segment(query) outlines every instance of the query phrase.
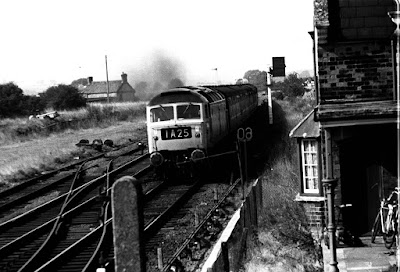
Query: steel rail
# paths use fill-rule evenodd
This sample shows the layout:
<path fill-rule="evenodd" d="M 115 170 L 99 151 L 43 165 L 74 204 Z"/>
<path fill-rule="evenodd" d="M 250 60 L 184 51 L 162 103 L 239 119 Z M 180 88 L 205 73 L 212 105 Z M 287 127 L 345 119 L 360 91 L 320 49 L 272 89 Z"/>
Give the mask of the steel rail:
<path fill-rule="evenodd" d="M 11 224 L 18 224 L 22 221 L 25 220 L 24 217 L 38 213 L 40 213 L 46 206 L 50 206 L 55 204 L 54 202 L 60 201 L 60 199 L 64 199 L 67 193 L 59 196 L 50 201 L 39 206 L 0 224 L 0 233 Z M 116 174 L 125 170 L 130 167 L 134 164 L 145 159 L 150 155 L 145 154 L 127 163 L 112 171 L 111 170 L 111 174 Z M 75 189 L 80 190 L 86 186 L 90 186 L 92 183 L 99 182 L 105 179 L 106 175 L 104 174 L 84 184 Z M 139 175 L 153 168 L 151 166 L 147 166 L 147 167 L 140 170 L 134 175 Z"/>
<path fill-rule="evenodd" d="M 43 255 L 51 245 L 53 243 L 54 237 L 58 235 L 64 219 L 64 212 L 70 202 L 70 199 L 74 190 L 75 184 L 79 177 L 84 164 L 86 163 L 86 161 L 82 163 L 77 171 L 75 176 L 71 184 L 70 189 L 66 194 L 63 205 L 62 205 L 59 213 L 51 231 L 50 232 L 45 241 L 37 251 L 31 257 L 19 270 L 20 272 L 27 271 L 33 271 L 36 265 L 36 260 L 42 257 Z"/>
<path fill-rule="evenodd" d="M 42 179 L 46 179 L 57 174 L 58 173 L 69 169 L 81 164 L 86 161 L 93 160 L 100 158 L 106 155 L 103 153 L 87 159 L 82 159 L 71 164 L 45 173 L 40 175 L 41 176 L 34 177 L 24 181 L 10 188 L 0 192 L 0 199 L 4 199 L 6 197 L 10 196 L 16 192 L 20 191 L 36 183 Z"/>
<path fill-rule="evenodd" d="M 50 182 L 47 184 L 40 185 L 39 181 L 44 181 L 49 178 L 58 174 L 62 173 L 62 171 L 76 166 L 78 164 L 83 164 L 81 163 L 92 161 L 99 158 L 108 156 L 106 152 L 98 155 L 88 158 L 64 167 L 59 169 L 57 169 L 48 174 L 36 177 L 26 182 L 21 183 L 11 188 L 4 191 L 0 192 L 0 213 L 4 213 L 10 210 L 18 205 L 22 205 L 27 202 L 44 194 L 60 186 L 74 175 L 74 173 L 70 173 L 58 178 L 54 181 Z M 138 147 L 132 150 L 127 151 L 119 155 L 119 157 L 124 156 L 140 151 L 142 151 L 143 156 L 143 145 L 139 145 Z M 90 168 L 98 166 L 97 164 L 88 167 L 87 169 L 83 169 L 82 171 L 86 170 Z M 8 202 L 7 199 L 11 199 L 14 194 L 17 194 L 17 196 Z"/>
<path fill-rule="evenodd" d="M 0 248 L 0 255 L 5 256 L 5 254 L 1 254 L 1 252 L 9 254 L 10 250 L 15 250 L 19 245 L 24 244 L 24 239 L 31 239 L 36 236 L 37 237 L 39 233 L 44 233 L 48 232 L 51 227 L 51 224 L 53 224 L 53 232 L 60 227 L 60 219 L 64 216 L 68 216 L 69 212 L 68 212 L 63 215 L 53 219 L 48 222 L 41 225 L 41 227 L 36 228 L 28 233 L 26 233 L 20 237 L 13 241 Z M 58 201 L 51 201 L 49 205 L 54 205 L 55 202 L 65 200 L 66 196 L 69 195 L 71 196 L 68 202 L 64 202 L 64 207 L 67 207 L 81 191 L 83 191 L 88 188 L 97 184 L 103 180 L 105 176 L 110 176 L 108 175 L 103 175 L 96 178 L 89 182 L 74 189 L 72 193 L 64 194 L 54 200 Z M 148 154 L 144 154 L 136 159 L 126 163 L 118 168 L 109 172 L 112 173 L 117 174 L 121 171 L 125 170 L 134 164 L 144 160 L 144 159 L 148 158 Z M 3 226 L 3 230 L 8 224 L 16 224 L 20 221 L 24 220 L 22 215 L 17 218 L 8 221 L 0 226 L 0 230 Z M 148 166 L 141 169 L 134 174 L 140 176 L 144 174 L 152 168 Z M 39 212 L 41 207 L 46 205 L 44 204 L 37 208 Z M 32 216 L 33 212 L 29 211 L 27 214 Z M 108 180 L 109 188 L 111 185 Z M 97 199 L 97 196 L 92 198 Z"/>
<path fill-rule="evenodd" d="M 56 271 L 52 269 L 54 269 L 62 263 L 66 258 L 70 256 L 75 252 L 80 252 L 82 247 L 83 247 L 92 240 L 100 239 L 97 237 L 104 233 L 104 229 L 112 227 L 112 218 L 108 219 L 103 225 L 98 227 L 94 230 L 70 246 L 53 258 L 45 263 L 35 270 L 35 272 L 44 271 Z M 87 263 L 83 271 L 84 271 L 90 268 L 91 264 Z"/>
<path fill-rule="evenodd" d="M 91 185 L 95 183 L 92 181 L 74 190 L 73 189 L 75 182 L 71 185 L 71 190 L 68 193 L 55 223 L 46 240 L 42 245 L 28 261 L 20 268 L 19 272 L 30 271 L 37 267 L 41 257 L 45 255 L 52 246 L 58 241 L 58 237 L 60 229 L 64 226 L 65 220 L 65 210 L 72 202 L 76 197 Z M 148 154 L 145 154 L 121 166 L 116 169 L 97 178 L 96 180 L 103 179 L 108 179 L 109 175 L 120 173 L 125 170 L 133 164 L 148 157 Z M 72 195 L 74 191 L 76 194 Z"/>
<path fill-rule="evenodd" d="M 107 232 L 108 228 L 106 223 L 103 223 L 103 228 L 101 237 L 96 248 L 88 262 L 82 270 L 82 272 L 90 271 L 94 271 L 95 267 L 95 259 L 98 258 L 98 259 L 103 256 L 100 256 L 105 243 L 105 241 L 107 238 Z M 102 220 L 102 222 L 113 221 L 108 219 L 112 219 L 111 212 L 111 201 L 110 203 L 111 188 L 110 173 L 113 167 L 113 161 L 112 161 L 108 164 L 107 171 L 107 175 L 106 194 L 106 198 L 105 203 L 103 203 L 104 212 L 104 216 Z M 102 265 L 104 264 L 99 264 Z"/>
<path fill-rule="evenodd" d="M 98 159 L 107 155 L 107 153 L 117 151 L 123 148 L 134 144 L 130 144 L 121 146 L 116 149 L 101 153 L 88 158 L 81 159 L 77 161 L 62 167 L 46 172 L 38 176 L 25 180 L 18 184 L 12 187 L 2 191 L 0 191 L 0 199 L 4 199 L 4 198 L 13 194 L 35 183 L 36 183 L 42 179 L 46 179 L 57 174 L 58 173 L 69 169 L 81 164 L 86 161 L 86 162 Z M 144 146 L 138 143 L 138 147 L 132 150 L 126 152 L 118 156 L 125 156 L 139 151 L 143 151 Z"/>
<path fill-rule="evenodd" d="M 181 197 L 165 210 L 160 214 L 151 222 L 145 226 L 144 231 L 145 236 L 145 240 L 149 240 L 151 236 L 153 236 L 161 227 L 164 223 L 170 216 L 172 213 L 179 209 L 179 207 L 183 205 L 198 189 L 201 185 L 201 181 L 197 181 L 189 187 L 186 191 Z"/>
<path fill-rule="evenodd" d="M 98 239 L 98 242 L 96 248 L 87 263 L 81 271 L 93 271 L 100 266 L 106 266 L 107 261 L 113 262 L 110 258 L 106 258 L 100 253 L 102 252 L 111 250 L 113 246 L 111 242 L 111 248 L 105 248 L 104 246 L 111 238 L 113 234 L 112 231 L 112 216 L 108 217 L 109 212 L 106 215 L 106 219 L 103 224 L 70 246 L 36 270 L 36 272 L 43 271 L 52 271 L 58 268 L 61 263 L 65 260 L 80 251 L 91 241 Z M 196 190 L 202 183 L 198 181 L 190 186 L 172 205 L 170 205 L 154 219 L 151 222 L 147 223 L 144 229 L 145 239 L 147 239 L 158 231 L 160 226 L 167 220 L 172 212 L 178 210 L 182 205 Z M 150 190 L 145 194 L 145 198 L 149 199 L 151 195 L 154 195 L 154 190 Z M 165 186 L 158 186 L 156 190 L 160 190 L 159 188 Z M 109 200 L 106 206 L 110 205 Z M 100 263 L 101 259 L 103 263 Z"/>
<path fill-rule="evenodd" d="M 178 258 L 180 255 L 186 248 L 203 227 L 209 220 L 214 212 L 215 212 L 231 193 L 237 186 L 241 180 L 242 179 L 237 179 L 228 189 L 224 195 L 210 210 L 205 217 L 199 224 L 196 228 L 182 244 L 169 260 L 167 262 L 164 266 L 162 270 L 162 272 L 168 272 L 170 268 Z"/>

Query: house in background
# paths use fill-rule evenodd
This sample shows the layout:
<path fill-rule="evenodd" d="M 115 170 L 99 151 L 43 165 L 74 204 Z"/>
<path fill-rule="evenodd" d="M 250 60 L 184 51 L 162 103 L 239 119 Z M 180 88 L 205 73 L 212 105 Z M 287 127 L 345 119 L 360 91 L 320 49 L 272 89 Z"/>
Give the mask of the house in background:
<path fill-rule="evenodd" d="M 397 184 L 397 167 L 398 163 L 396 122 L 397 118 L 397 98 L 396 90 L 399 83 L 395 80 L 396 70 L 396 40 L 394 36 L 395 27 L 387 13 L 397 9 L 393 0 L 366 1 L 362 0 L 314 0 L 314 31 L 310 33 L 313 39 L 313 45 L 317 107 L 309 114 L 291 131 L 290 136 L 297 139 L 298 144 L 300 167 L 299 193 L 295 199 L 302 203 L 307 213 L 310 225 L 319 231 L 326 225 L 326 210 L 331 209 L 338 215 L 340 205 L 351 204 L 351 206 L 342 211 L 343 225 L 357 236 L 369 235 L 382 198 L 387 197 Z M 329 208 L 326 201 L 329 188 L 333 189 L 335 199 Z"/>
<path fill-rule="evenodd" d="M 138 101 L 135 95 L 135 91 L 132 87 L 127 80 L 127 74 L 123 73 L 121 75 L 121 80 L 108 81 L 108 85 L 106 81 L 93 81 L 93 77 L 88 77 L 88 85 L 84 86 L 80 86 L 79 89 L 82 94 L 87 100 L 88 103 L 93 103 L 95 102 L 100 103 L 104 103 L 108 102 L 119 102 Z"/>

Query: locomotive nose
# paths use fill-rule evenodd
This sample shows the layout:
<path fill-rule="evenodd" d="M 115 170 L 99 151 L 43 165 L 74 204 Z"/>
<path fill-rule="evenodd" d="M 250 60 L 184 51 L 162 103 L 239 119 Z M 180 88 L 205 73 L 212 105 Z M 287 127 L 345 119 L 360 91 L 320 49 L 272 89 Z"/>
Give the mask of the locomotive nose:
<path fill-rule="evenodd" d="M 155 166 L 159 166 L 164 162 L 164 158 L 161 153 L 157 152 L 155 152 L 150 155 L 150 162 Z"/>

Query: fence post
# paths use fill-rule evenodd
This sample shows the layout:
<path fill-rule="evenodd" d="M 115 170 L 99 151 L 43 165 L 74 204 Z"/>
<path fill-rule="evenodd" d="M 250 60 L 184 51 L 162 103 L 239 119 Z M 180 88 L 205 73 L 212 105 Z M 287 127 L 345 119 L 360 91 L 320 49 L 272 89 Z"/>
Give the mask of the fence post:
<path fill-rule="evenodd" d="M 259 199 L 259 203 L 258 203 L 260 210 L 260 214 L 263 208 L 263 202 L 262 191 L 263 193 L 262 181 L 258 180 L 257 181 L 257 189 L 258 193 L 257 194 Z"/>
<path fill-rule="evenodd" d="M 164 265 L 163 266 L 163 261 L 162 248 L 157 248 L 157 253 L 158 265 L 158 269 L 161 270 L 162 270 Z"/>
<path fill-rule="evenodd" d="M 251 208 L 251 205 L 250 196 L 246 196 L 248 197 L 245 200 L 245 204 L 243 208 L 245 209 L 245 215 L 246 221 L 245 226 L 247 227 L 251 227 L 253 224 L 253 216 Z"/>
<path fill-rule="evenodd" d="M 252 203 L 254 207 L 254 212 L 253 210 L 254 216 L 254 224 L 257 229 L 258 225 L 258 204 L 257 197 L 258 199 L 257 188 L 257 183 L 254 183 L 252 187 Z"/>
<path fill-rule="evenodd" d="M 223 260 L 224 268 L 224 272 L 228 272 L 230 271 L 229 264 L 229 256 L 228 247 L 226 242 L 222 242 L 221 245 L 222 256 Z"/>
<path fill-rule="evenodd" d="M 236 263 L 236 268 L 240 267 L 239 266 L 242 262 L 243 256 L 247 255 L 245 253 L 247 250 L 247 242 L 248 228 L 243 228 L 243 231 L 240 240 L 240 245 L 237 256 Z"/>

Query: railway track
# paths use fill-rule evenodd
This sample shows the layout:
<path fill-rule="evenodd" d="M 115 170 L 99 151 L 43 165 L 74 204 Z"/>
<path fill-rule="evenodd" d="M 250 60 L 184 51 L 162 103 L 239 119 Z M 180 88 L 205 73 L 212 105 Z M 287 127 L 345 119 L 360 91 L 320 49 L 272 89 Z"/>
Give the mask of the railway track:
<path fill-rule="evenodd" d="M 82 180 L 80 181 L 84 182 L 84 174 L 90 169 L 103 167 L 110 160 L 116 158 L 111 154 L 119 151 L 115 149 L 110 152 L 98 154 L 87 159 L 79 160 L 75 162 L 56 170 L 52 171 L 46 173 L 23 182 L 9 189 L 0 192 L 0 223 L 16 216 L 20 213 L 27 209 L 32 205 L 45 201 L 53 196 L 62 195 L 69 190 L 70 184 L 75 177 L 79 168 L 83 163 L 86 166 L 79 170 L 79 176 Z M 142 153 L 143 149 L 142 145 L 135 144 L 130 148 L 121 152 L 119 152 L 118 157 L 126 157 Z M 97 162 L 97 160 L 101 159 L 106 158 L 101 162 Z M 90 181 L 90 177 L 85 180 Z"/>
<path fill-rule="evenodd" d="M 126 175 L 136 171 L 136 175 L 140 176 L 152 169 L 148 164 L 148 154 L 145 154 L 136 159 L 126 163 L 107 174 L 102 175 L 81 185 L 75 186 L 65 193 L 47 203 L 43 204 L 38 207 L 12 219 L 0 224 L 0 271 L 16 271 L 28 263 L 30 258 L 38 251 L 42 251 L 41 248 L 46 240 L 50 237 L 49 233 L 58 236 L 62 235 L 64 228 L 72 225 L 72 218 L 76 218 L 75 225 L 81 225 L 76 229 L 73 239 L 80 239 L 79 233 L 86 232 L 95 227 L 99 224 L 99 211 L 101 212 L 102 199 L 104 190 L 110 175 L 116 178 L 120 175 Z M 32 271 L 29 266 L 26 270 L 21 271 Z M 67 239 L 71 244 L 72 239 Z"/>
<path fill-rule="evenodd" d="M 50 234 L 43 234 L 35 242 L 36 248 L 31 245 L 25 245 L 21 248 L 21 241 L 14 245 L 14 250 L 8 257 L 8 262 L 4 265 L 4 257 L 1 263 L 1 271 L 92 271 L 100 266 L 107 267 L 107 271 L 114 271 L 114 255 L 112 233 L 112 217 L 109 209 L 110 205 L 109 198 L 110 188 L 109 188 L 101 201 L 94 197 L 67 211 L 63 215 L 53 219 L 47 228 L 52 228 Z M 166 243 L 164 230 L 168 231 L 171 225 L 175 226 L 178 220 L 188 212 L 191 197 L 198 192 L 201 187 L 201 182 L 190 185 L 181 185 L 167 186 L 163 183 L 146 192 L 145 197 L 145 205 L 144 209 L 145 221 L 145 228 L 146 252 L 152 251 L 161 242 Z M 205 237 L 205 230 L 210 228 L 209 222 L 217 209 L 221 209 L 222 200 L 214 206 L 194 231 L 185 236 L 179 247 L 164 256 L 167 261 L 163 271 L 168 271 L 167 269 L 184 258 L 180 257 L 190 251 L 193 257 L 193 248 L 204 251 L 204 246 L 200 247 L 198 241 L 202 239 L 197 236 Z M 0 249 L 0 256 L 11 251 L 13 247 L 9 247 Z M 100 218 L 98 213 L 93 213 L 93 210 L 100 210 L 105 211 Z M 68 222 L 64 227 L 60 227 L 60 218 L 64 219 L 63 223 Z M 231 186 L 226 195 L 232 192 L 235 186 Z M 15 250 L 18 244 L 20 250 Z M 71 198 L 65 202 L 72 202 Z M 18 261 L 14 256 L 19 256 Z M 218 233 L 214 233 L 215 238 Z M 191 257 L 191 262 L 195 259 Z"/>
<path fill-rule="evenodd" d="M 114 254 L 112 239 L 112 217 L 109 217 L 110 211 L 108 209 L 105 223 L 100 226 L 65 249 L 35 271 L 93 271 L 99 267 L 108 265 L 111 270 L 115 268 L 109 264 L 113 264 Z M 191 185 L 167 186 L 162 185 L 145 194 L 145 205 L 144 209 L 145 223 L 144 235 L 146 240 L 155 235 L 168 219 L 171 214 L 175 212 L 182 203 L 186 202 L 188 198 L 195 193 L 198 188 L 200 183 L 196 183 Z M 164 202 L 166 197 L 169 202 Z M 20 270 L 23 271 L 30 271 L 28 270 Z"/>
<path fill-rule="evenodd" d="M 175 267 L 175 272 L 179 267 L 187 271 L 196 271 L 200 266 L 204 258 L 207 251 L 212 247 L 214 242 L 218 239 L 219 235 L 229 220 L 231 215 L 235 212 L 238 207 L 238 202 L 231 198 L 237 195 L 238 185 L 241 179 L 237 179 L 230 187 L 226 189 L 225 193 L 217 200 L 208 211 L 205 216 L 190 226 L 184 226 L 185 231 L 185 235 L 174 236 L 174 239 L 168 239 L 170 228 L 176 228 L 174 232 L 180 232 L 179 222 L 183 215 L 192 207 L 193 203 L 188 202 L 186 206 L 181 209 L 181 213 L 177 213 L 166 222 L 165 227 L 146 245 L 146 252 L 157 252 L 160 248 L 164 248 L 162 255 L 163 262 L 160 264 L 160 256 L 153 254 L 157 259 L 152 261 L 154 267 L 150 267 L 149 271 L 170 271 L 171 267 Z"/>
<path fill-rule="evenodd" d="M 107 271 L 114 271 L 114 256 L 112 232 L 112 217 L 110 207 L 110 194 L 112 182 L 125 175 L 135 175 L 139 177 L 148 170 L 148 155 L 144 154 L 137 159 L 122 165 L 114 170 L 110 163 L 107 169 L 107 173 L 93 179 L 79 181 L 79 173 L 87 169 L 83 163 L 75 172 L 75 177 L 77 184 L 53 200 L 17 217 L 0 224 L 0 271 L 93 271 L 99 267 L 107 267 Z M 223 225 L 211 215 L 216 212 L 209 212 L 208 223 L 198 223 L 189 234 L 185 230 L 185 235 L 181 235 L 179 242 L 166 239 L 169 230 L 179 225 L 179 220 L 189 213 L 194 204 L 190 203 L 192 196 L 202 190 L 199 182 L 188 182 L 166 186 L 164 183 L 150 189 L 146 189 L 144 218 L 145 227 L 146 254 L 148 258 L 148 266 L 154 267 L 157 262 L 154 252 L 161 246 L 170 250 L 164 251 L 163 272 L 186 259 L 186 263 L 199 261 L 199 254 L 194 251 L 205 250 L 204 241 L 208 239 L 207 246 L 210 246 L 218 230 L 211 235 L 206 233 L 215 223 L 219 228 Z"/>

